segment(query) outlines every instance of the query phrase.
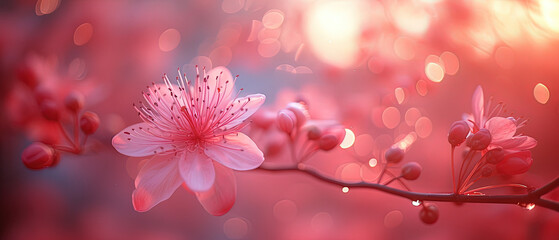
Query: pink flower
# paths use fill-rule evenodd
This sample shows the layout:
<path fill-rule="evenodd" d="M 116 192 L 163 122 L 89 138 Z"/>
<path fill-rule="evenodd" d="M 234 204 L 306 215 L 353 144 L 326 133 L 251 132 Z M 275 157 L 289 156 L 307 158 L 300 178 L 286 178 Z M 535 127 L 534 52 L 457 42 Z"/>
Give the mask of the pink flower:
<path fill-rule="evenodd" d="M 177 85 L 172 84 L 168 78 L 164 76 L 165 85 L 152 85 L 143 95 L 147 103 L 135 107 L 144 122 L 127 127 L 113 138 L 112 143 L 116 150 L 124 155 L 136 157 L 153 156 L 143 167 L 136 178 L 135 185 L 136 189 L 132 195 L 134 208 L 138 211 L 146 211 L 170 197 L 175 190 L 183 183 L 194 192 L 198 199 L 207 211 L 215 215 L 222 215 L 230 209 L 235 201 L 236 187 L 232 170 L 249 170 L 258 167 L 264 160 L 263 154 L 249 137 L 239 131 L 248 123 L 247 119 L 264 103 L 265 95 L 255 94 L 237 98 L 240 92 L 233 95 L 235 79 L 225 67 L 218 67 L 204 74 L 203 78 L 197 76 L 195 82 L 186 81 L 186 76 L 177 78 Z"/>
<path fill-rule="evenodd" d="M 476 133 L 486 128 L 489 132 L 491 141 L 487 147 L 482 149 L 485 154 L 489 150 L 498 149 L 502 149 L 504 153 L 499 155 L 499 159 L 488 159 L 488 161 L 497 162 L 497 170 L 501 173 L 508 175 L 514 175 L 526 172 L 532 164 L 533 160 L 529 150 L 533 148 L 537 145 L 537 141 L 532 137 L 520 135 L 516 135 L 517 129 L 523 126 L 525 123 L 512 117 L 502 117 L 498 116 L 502 110 L 502 106 L 498 105 L 489 113 L 485 113 L 483 91 L 479 85 L 474 93 L 472 101 L 473 109 L 473 115 L 466 117 L 472 129 L 472 135 L 474 138 Z"/>
<path fill-rule="evenodd" d="M 520 135 L 515 135 L 518 129 L 524 125 L 524 122 L 512 117 L 502 117 L 498 116 L 502 109 L 502 105 L 497 105 L 491 112 L 487 113 L 484 104 L 484 99 L 482 87 L 478 86 L 475 91 L 472 99 L 473 115 L 466 116 L 466 121 L 468 121 L 472 129 L 472 133 L 476 133 L 481 129 L 485 128 L 491 133 L 491 141 L 487 149 L 502 148 L 505 152 L 510 153 L 519 151 L 532 149 L 537 145 L 537 141 L 532 137 Z"/>

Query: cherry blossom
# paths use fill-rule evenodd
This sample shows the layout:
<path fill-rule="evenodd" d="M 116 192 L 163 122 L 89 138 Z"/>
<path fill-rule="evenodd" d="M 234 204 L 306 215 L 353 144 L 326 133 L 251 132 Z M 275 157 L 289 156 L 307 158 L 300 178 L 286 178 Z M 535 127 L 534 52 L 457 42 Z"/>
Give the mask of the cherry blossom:
<path fill-rule="evenodd" d="M 264 159 L 263 154 L 253 141 L 246 135 L 238 131 L 248 124 L 247 120 L 264 102 L 265 96 L 261 94 L 252 94 L 245 97 L 238 97 L 241 91 L 234 94 L 234 85 L 236 80 L 225 67 L 217 67 L 200 77 L 198 73 L 194 83 L 179 74 L 176 86 L 165 76 L 163 78 L 165 84 L 152 84 L 143 95 L 146 101 L 135 108 L 143 122 L 129 126 L 113 137 L 112 144 L 117 151 L 127 156 L 138 157 L 153 156 L 143 167 L 136 178 L 135 185 L 136 189 L 132 195 L 134 208 L 138 211 L 146 211 L 170 197 L 175 190 L 183 183 L 194 192 L 207 211 L 215 215 L 223 215 L 233 206 L 236 192 L 232 170 L 250 170 L 260 166 Z"/>

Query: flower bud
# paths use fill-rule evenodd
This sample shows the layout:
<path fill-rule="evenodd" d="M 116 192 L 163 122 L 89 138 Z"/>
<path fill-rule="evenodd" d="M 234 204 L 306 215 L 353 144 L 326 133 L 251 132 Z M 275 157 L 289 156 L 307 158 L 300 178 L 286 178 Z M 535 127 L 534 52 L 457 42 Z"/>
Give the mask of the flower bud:
<path fill-rule="evenodd" d="M 277 122 L 280 129 L 281 130 L 289 134 L 292 132 L 294 127 L 296 123 L 296 118 L 295 114 L 291 111 L 283 109 L 278 112 L 277 118 Z"/>
<path fill-rule="evenodd" d="M 496 166 L 497 170 L 501 173 L 507 175 L 515 175 L 524 173 L 528 171 L 531 166 L 533 162 L 530 151 L 521 151 L 505 155 L 502 161 L 499 162 Z"/>
<path fill-rule="evenodd" d="M 31 89 L 35 89 L 39 82 L 37 75 L 33 68 L 32 68 L 27 64 L 21 64 L 21 65 L 17 70 L 17 75 L 18 79 L 26 85 Z"/>
<path fill-rule="evenodd" d="M 396 147 L 392 147 L 386 151 L 385 154 L 385 158 L 387 162 L 392 163 L 398 163 L 403 160 L 404 155 L 404 151 L 400 148 Z"/>
<path fill-rule="evenodd" d="M 79 112 L 83 107 L 84 103 L 84 97 L 82 93 L 75 91 L 73 91 L 69 93 L 65 99 L 65 107 L 72 112 L 75 113 Z"/>
<path fill-rule="evenodd" d="M 416 162 L 409 162 L 402 166 L 401 173 L 401 174 L 404 179 L 411 180 L 415 180 L 420 176 L 422 169 L 421 165 Z"/>
<path fill-rule="evenodd" d="M 253 115 L 252 119 L 252 123 L 253 125 L 262 129 L 268 129 L 274 122 L 276 118 L 276 114 L 274 112 L 267 110 L 259 110 Z"/>
<path fill-rule="evenodd" d="M 455 121 L 451 126 L 449 130 L 448 138 L 448 142 L 453 146 L 457 146 L 464 142 L 469 133 L 470 129 L 468 125 L 465 121 Z"/>
<path fill-rule="evenodd" d="M 339 141 L 337 137 L 331 134 L 326 134 L 319 139 L 318 144 L 318 145 L 321 150 L 328 151 L 336 147 L 339 143 Z"/>
<path fill-rule="evenodd" d="M 307 136 L 309 140 L 315 140 L 319 139 L 322 135 L 322 131 L 317 126 L 313 125 L 308 127 L 308 131 Z"/>
<path fill-rule="evenodd" d="M 47 100 L 52 100 L 54 99 L 54 95 L 52 91 L 47 87 L 43 84 L 39 84 L 34 90 L 34 96 L 36 100 L 37 103 L 40 104 L 44 101 Z"/>
<path fill-rule="evenodd" d="M 41 102 L 40 107 L 41 114 L 48 120 L 53 121 L 58 121 L 60 117 L 60 113 L 58 105 L 54 100 L 48 100 L 48 99 Z"/>
<path fill-rule="evenodd" d="M 488 147 L 491 142 L 492 138 L 490 133 L 489 130 L 485 129 L 480 129 L 479 131 L 472 135 L 468 137 L 467 142 L 467 146 L 471 148 L 473 150 L 482 150 Z"/>
<path fill-rule="evenodd" d="M 501 148 L 495 148 L 491 150 L 489 150 L 485 155 L 486 162 L 492 164 L 496 164 L 503 160 L 504 158 L 505 153 L 503 149 Z"/>
<path fill-rule="evenodd" d="M 23 162 L 27 168 L 36 170 L 48 167 L 52 165 L 54 160 L 55 150 L 50 147 L 40 142 L 36 142 L 24 149 L 21 158 Z"/>
<path fill-rule="evenodd" d="M 100 124 L 100 120 L 97 114 L 96 113 L 87 111 L 81 116 L 80 121 L 80 127 L 83 133 L 87 135 L 93 134 L 98 128 Z"/>
<path fill-rule="evenodd" d="M 287 109 L 293 112 L 296 117 L 296 122 L 298 127 L 302 126 L 309 118 L 309 115 L 307 110 L 303 104 L 295 102 L 292 102 L 288 104 L 286 108 Z"/>
<path fill-rule="evenodd" d="M 495 167 L 494 165 L 484 165 L 486 166 L 482 167 L 481 172 L 482 177 L 488 177 L 492 176 L 494 171 Z"/>
<path fill-rule="evenodd" d="M 275 140 L 276 141 L 271 141 L 266 147 L 266 152 L 265 150 L 266 157 L 269 157 L 274 156 L 280 153 L 282 149 L 284 149 L 285 144 L 283 141 Z"/>
<path fill-rule="evenodd" d="M 439 215 L 439 211 L 437 206 L 434 204 L 424 203 L 422 208 L 419 214 L 420 218 L 423 222 L 427 224 L 431 224 L 435 223 L 438 219 Z"/>

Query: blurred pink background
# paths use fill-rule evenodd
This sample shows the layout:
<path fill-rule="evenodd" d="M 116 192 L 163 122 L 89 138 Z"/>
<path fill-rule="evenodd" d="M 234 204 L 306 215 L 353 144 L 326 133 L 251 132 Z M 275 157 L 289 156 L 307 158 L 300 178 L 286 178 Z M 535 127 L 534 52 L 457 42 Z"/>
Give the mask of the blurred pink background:
<path fill-rule="evenodd" d="M 440 211 L 439 222 L 425 226 L 418 217 L 419 211 L 409 200 L 372 190 L 351 189 L 346 194 L 339 188 L 298 173 L 252 171 L 236 172 L 238 193 L 236 204 L 228 214 L 218 217 L 206 213 L 194 196 L 180 187 L 171 198 L 145 213 L 134 212 L 131 197 L 140 159 L 119 155 L 110 144 L 112 136 L 127 126 L 140 121 L 131 104 L 141 100 L 141 91 L 152 82 L 159 82 L 164 72 L 174 78 L 177 67 L 192 77 L 195 65 L 210 67 L 225 66 L 235 75 L 240 74 L 237 84 L 245 93 L 266 93 L 265 108 L 278 110 L 291 101 L 305 99 L 312 118 L 337 120 L 355 135 L 355 139 L 330 152 L 315 155 L 308 163 L 335 177 L 348 162 L 366 169 L 373 178 L 379 173 L 372 162 L 388 147 L 410 135 L 404 162 L 417 161 L 423 166 L 422 177 L 407 184 L 417 192 L 450 192 L 452 187 L 449 159 L 450 147 L 446 139 L 449 125 L 471 110 L 471 95 L 478 85 L 483 86 L 486 97 L 506 104 L 507 113 L 527 119 L 529 123 L 519 131 L 538 140 L 538 146 L 532 150 L 534 163 L 527 173 L 507 179 L 496 177 L 487 182 L 507 182 L 541 186 L 559 175 L 559 162 L 555 157 L 559 144 L 559 101 L 556 95 L 559 91 L 559 2 L 552 0 L 385 0 L 371 1 L 349 0 L 299 0 L 117 1 L 9 0 L 0 2 L 0 93 L 3 110 L 1 117 L 1 239 L 365 239 L 557 239 L 559 235 L 559 215 L 551 210 L 536 208 L 530 211 L 515 205 L 437 203 Z M 37 108 L 17 69 L 28 65 L 62 97 L 72 89 L 79 89 L 86 97 L 85 108 L 99 114 L 102 126 L 89 140 L 83 155 L 63 154 L 59 166 L 38 171 L 26 169 L 20 158 L 23 148 L 48 135 L 49 128 L 39 116 L 33 115 Z M 559 201 L 557 189 L 546 197 Z M 504 190 L 493 193 L 515 193 Z"/>

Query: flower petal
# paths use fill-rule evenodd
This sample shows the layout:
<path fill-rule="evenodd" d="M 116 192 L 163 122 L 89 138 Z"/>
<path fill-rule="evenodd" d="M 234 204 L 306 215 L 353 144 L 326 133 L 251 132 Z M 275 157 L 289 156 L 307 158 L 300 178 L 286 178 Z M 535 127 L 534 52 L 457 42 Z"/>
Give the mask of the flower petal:
<path fill-rule="evenodd" d="M 178 164 L 180 173 L 185 182 L 189 189 L 195 192 L 207 191 L 211 188 L 214 183 L 215 179 L 215 172 L 214 167 L 210 158 L 201 152 L 196 151 L 182 154 Z"/>
<path fill-rule="evenodd" d="M 493 117 L 486 122 L 486 128 L 490 131 L 492 139 L 493 142 L 497 142 L 509 139 L 513 137 L 516 132 L 516 124 L 511 119 L 500 117 Z"/>
<path fill-rule="evenodd" d="M 475 91 L 472 98 L 472 103 L 474 120 L 476 124 L 481 125 L 481 123 L 484 113 L 484 98 L 483 91 L 481 86 L 478 86 Z M 477 126 L 481 128 L 484 126 Z"/>
<path fill-rule="evenodd" d="M 225 135 L 224 138 L 218 142 L 214 144 L 206 146 L 205 152 L 207 156 L 229 168 L 236 170 L 248 170 L 256 168 L 261 165 L 264 160 L 263 154 L 253 141 L 246 135 L 242 133 Z"/>
<path fill-rule="evenodd" d="M 264 103 L 265 99 L 265 95 L 259 94 L 252 94 L 245 97 L 235 99 L 235 100 L 229 103 L 233 105 L 227 112 L 227 114 L 235 114 L 227 119 L 228 116 L 226 116 L 226 121 L 222 123 L 222 128 L 227 129 L 237 126 L 245 120 L 256 112 L 260 106 Z"/>
<path fill-rule="evenodd" d="M 207 81 L 206 94 L 209 96 L 215 96 L 212 101 L 217 102 L 219 98 L 218 108 L 224 108 L 232 99 L 232 94 L 234 90 L 234 85 L 235 81 L 230 71 L 226 67 L 220 66 L 212 69 L 206 73 Z M 203 79 L 200 80 L 203 81 Z"/>
<path fill-rule="evenodd" d="M 531 166 L 533 162 L 530 151 L 521 151 L 505 155 L 504 159 L 496 165 L 497 170 L 501 173 L 507 175 L 515 175 L 524 173 L 528 171 Z"/>
<path fill-rule="evenodd" d="M 157 153 L 161 153 L 175 149 L 170 140 L 160 137 L 165 134 L 145 123 L 139 123 L 129 126 L 120 132 L 113 137 L 112 142 L 113 147 L 120 153 L 128 156 L 135 157 L 151 156 Z"/>
<path fill-rule="evenodd" d="M 159 203 L 169 198 L 180 185 L 183 181 L 177 168 L 177 160 L 174 155 L 170 154 L 166 155 L 156 155 L 143 166 L 135 180 L 135 184 L 136 188 L 132 195 L 133 205 L 136 211 L 142 212 L 147 211 Z"/>
<path fill-rule="evenodd" d="M 199 201 L 207 212 L 215 216 L 220 216 L 228 212 L 233 206 L 235 202 L 236 198 L 236 179 L 232 170 L 216 162 L 214 162 L 215 171 L 216 175 L 214 184 L 208 191 L 202 192 L 196 192 L 195 194 Z"/>

